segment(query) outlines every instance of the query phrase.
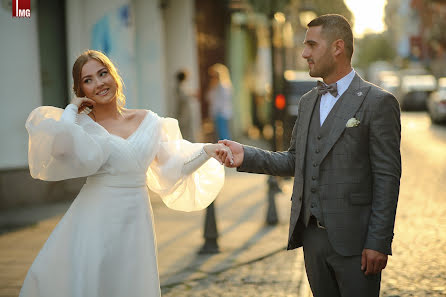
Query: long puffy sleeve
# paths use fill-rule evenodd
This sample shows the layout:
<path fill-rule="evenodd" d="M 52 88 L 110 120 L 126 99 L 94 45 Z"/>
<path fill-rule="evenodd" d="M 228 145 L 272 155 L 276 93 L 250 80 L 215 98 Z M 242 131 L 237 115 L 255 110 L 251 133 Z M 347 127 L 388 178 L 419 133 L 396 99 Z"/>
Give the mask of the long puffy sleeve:
<path fill-rule="evenodd" d="M 58 108 L 46 106 L 39 107 L 32 111 L 27 120 L 25 125 L 29 135 L 29 142 L 28 159 L 31 176 L 34 178 L 49 181 L 54 181 L 87 176 L 95 174 L 108 158 L 109 154 L 106 135 L 101 135 L 100 130 L 95 131 L 94 129 L 88 133 L 83 127 L 77 124 L 77 106 L 70 104 L 65 110 Z"/>
<path fill-rule="evenodd" d="M 191 143 L 182 139 L 177 120 L 169 118 L 160 118 L 159 131 L 159 141 L 157 153 L 147 172 L 147 184 L 151 190 L 158 194 L 169 208 L 184 211 L 192 211 L 204 209 L 212 202 L 213 202 L 223 186 L 224 182 L 224 167 L 215 159 L 207 157 L 203 149 L 204 144 L 196 143 Z"/>

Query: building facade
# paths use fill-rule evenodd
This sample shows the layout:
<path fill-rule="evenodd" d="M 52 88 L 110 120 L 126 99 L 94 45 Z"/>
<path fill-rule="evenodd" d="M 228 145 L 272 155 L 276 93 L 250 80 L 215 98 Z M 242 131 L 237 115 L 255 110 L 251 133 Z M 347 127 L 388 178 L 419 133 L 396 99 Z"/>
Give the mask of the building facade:
<path fill-rule="evenodd" d="M 28 137 L 24 124 L 30 112 L 35 108 L 42 105 L 51 105 L 64 108 L 72 96 L 71 68 L 77 56 L 86 49 L 97 49 L 107 54 L 117 66 L 125 84 L 124 92 L 127 98 L 127 107 L 151 109 L 162 116 L 172 116 L 175 102 L 173 91 L 176 71 L 182 67 L 190 71 L 190 88 L 199 89 L 199 68 L 195 21 L 195 0 L 170 1 L 148 0 L 92 0 L 40 1 L 31 1 L 31 18 L 12 18 L 12 0 L 1 1 L 0 14 L 0 35 L 1 39 L 0 74 L 0 98 L 3 108 L 0 108 L 0 209 L 70 198 L 74 197 L 84 179 L 56 182 L 45 182 L 34 180 L 29 176 L 27 157 Z"/>

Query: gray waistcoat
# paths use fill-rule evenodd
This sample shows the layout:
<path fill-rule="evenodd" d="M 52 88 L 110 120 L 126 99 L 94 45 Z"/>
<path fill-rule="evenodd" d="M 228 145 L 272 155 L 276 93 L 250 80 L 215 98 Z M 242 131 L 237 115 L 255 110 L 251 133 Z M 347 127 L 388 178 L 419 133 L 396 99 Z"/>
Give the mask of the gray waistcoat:
<path fill-rule="evenodd" d="M 311 215 L 315 216 L 323 225 L 324 221 L 319 198 L 319 167 L 320 153 L 324 145 L 334 119 L 334 115 L 335 115 L 342 97 L 338 99 L 325 120 L 322 127 L 320 125 L 320 106 L 321 96 L 319 96 L 313 110 L 308 133 L 307 144 L 305 158 L 304 188 L 303 205 L 301 211 L 302 222 L 307 226 Z"/>

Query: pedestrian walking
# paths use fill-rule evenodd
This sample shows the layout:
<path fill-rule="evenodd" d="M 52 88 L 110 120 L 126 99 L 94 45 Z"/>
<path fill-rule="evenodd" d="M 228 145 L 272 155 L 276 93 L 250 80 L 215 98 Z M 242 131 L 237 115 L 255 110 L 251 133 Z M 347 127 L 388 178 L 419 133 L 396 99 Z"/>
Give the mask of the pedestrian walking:
<path fill-rule="evenodd" d="M 230 147 L 233 153 L 234 163 L 226 162 L 228 167 L 237 167 L 238 171 L 284 176 L 294 176 L 288 248 L 292 249 L 303 246 L 305 265 L 312 292 L 315 297 L 336 297 L 379 296 L 381 272 L 386 266 L 391 247 L 401 174 L 400 141 L 401 137 L 400 108 L 394 96 L 382 89 L 363 80 L 350 65 L 354 47 L 353 36 L 350 24 L 343 16 L 331 14 L 317 17 L 308 24 L 302 57 L 308 61 L 309 73 L 312 77 L 321 77 L 324 81 L 318 83 L 318 87 L 303 95 L 300 101 L 297 117 L 288 151 L 280 152 L 271 152 L 225 140 L 221 142 Z"/>
<path fill-rule="evenodd" d="M 189 76 L 189 72 L 185 70 L 179 70 L 176 75 L 176 79 L 177 81 L 175 90 L 177 106 L 176 117 L 178 120 L 183 139 L 193 142 L 197 142 L 200 138 L 201 116 L 201 109 L 200 104 L 196 96 L 188 89 L 187 84 Z"/>
<path fill-rule="evenodd" d="M 97 51 L 89 50 L 80 55 L 74 63 L 72 72 L 74 84 L 73 89 L 76 96 L 65 109 L 43 106 L 32 111 L 26 123 L 29 134 L 29 168 L 33 178 L 49 181 L 53 181 L 79 177 L 88 177 L 86 183 L 46 242 L 29 270 L 20 293 L 21 297 L 35 296 L 48 297 L 72 296 L 135 297 L 160 296 L 160 291 L 152 213 L 147 187 L 159 194 L 167 206 L 175 210 L 191 211 L 205 208 L 215 199 L 224 182 L 224 168 L 213 158 L 219 150 L 229 150 L 221 144 L 194 144 L 182 139 L 176 119 L 162 118 L 152 111 L 125 108 L 125 98 L 122 92 L 122 82 L 114 65 L 105 55 Z"/>
<path fill-rule="evenodd" d="M 230 120 L 232 117 L 232 85 L 228 69 L 224 64 L 217 63 L 210 67 L 208 71 L 209 77 L 209 88 L 206 94 L 206 98 L 209 104 L 209 114 L 213 120 L 216 131 L 217 137 L 219 140 L 224 139 L 231 139 L 230 128 Z"/>

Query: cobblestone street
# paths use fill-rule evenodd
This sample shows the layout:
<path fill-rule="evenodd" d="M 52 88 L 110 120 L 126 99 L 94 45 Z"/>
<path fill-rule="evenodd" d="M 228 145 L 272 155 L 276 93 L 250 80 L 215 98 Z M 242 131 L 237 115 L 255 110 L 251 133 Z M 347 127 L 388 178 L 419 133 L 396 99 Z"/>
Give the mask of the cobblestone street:
<path fill-rule="evenodd" d="M 446 127 L 432 126 L 428 117 L 425 113 L 409 113 L 402 116 L 402 142 L 403 171 L 400 196 L 397 213 L 393 254 L 383 275 L 382 286 L 382 296 L 412 296 L 416 297 L 431 296 L 446 296 L 446 188 Z"/>
<path fill-rule="evenodd" d="M 211 275 L 204 279 L 189 282 L 169 288 L 163 288 L 163 297 L 218 297 L 223 296 L 264 297 L 289 297 L 293 296 L 307 297 L 309 292 L 306 277 L 303 266 L 303 260 L 302 249 L 290 251 L 283 251 L 259 261 L 233 268 L 217 274 Z"/>

